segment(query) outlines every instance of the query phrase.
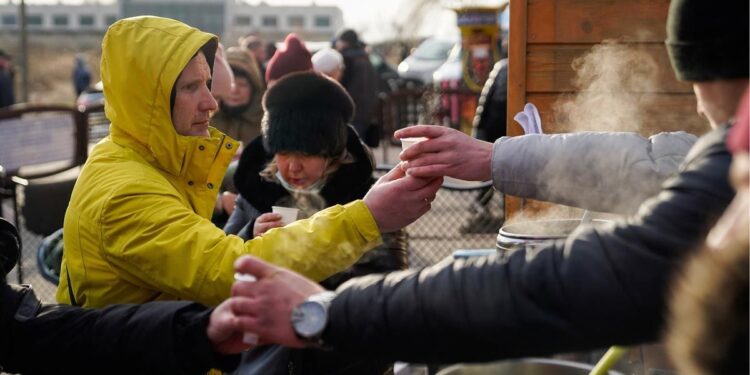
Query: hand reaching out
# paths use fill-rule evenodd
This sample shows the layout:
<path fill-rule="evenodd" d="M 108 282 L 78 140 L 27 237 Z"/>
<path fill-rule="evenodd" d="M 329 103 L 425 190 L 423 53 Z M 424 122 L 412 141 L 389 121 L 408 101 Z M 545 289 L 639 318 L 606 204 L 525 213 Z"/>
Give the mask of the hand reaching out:
<path fill-rule="evenodd" d="M 273 228 L 281 227 L 284 225 L 282 221 L 282 217 L 280 214 L 272 213 L 265 213 L 257 217 L 253 226 L 253 237 L 257 237 L 262 235 L 269 230 Z"/>
<path fill-rule="evenodd" d="M 398 138 L 425 137 L 429 139 L 418 143 L 401 152 L 400 159 L 405 162 L 405 169 L 408 175 L 423 178 L 432 178 L 444 176 L 473 181 L 486 181 L 491 179 L 491 161 L 493 144 L 475 139 L 457 130 L 448 127 L 425 125 L 416 125 L 396 131 L 394 135 Z"/>

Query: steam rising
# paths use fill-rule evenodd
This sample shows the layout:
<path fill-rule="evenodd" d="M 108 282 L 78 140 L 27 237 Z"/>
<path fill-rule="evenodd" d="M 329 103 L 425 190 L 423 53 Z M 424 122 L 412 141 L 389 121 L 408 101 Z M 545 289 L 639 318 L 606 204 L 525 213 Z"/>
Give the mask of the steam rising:
<path fill-rule="evenodd" d="M 641 129 L 644 118 L 643 105 L 648 93 L 658 92 L 658 80 L 659 66 L 650 54 L 644 48 L 610 41 L 606 41 L 601 44 L 594 46 L 589 53 L 575 59 L 571 65 L 577 76 L 573 83 L 578 91 L 575 95 L 567 95 L 560 98 L 553 107 L 556 123 L 571 131 L 637 131 Z"/>
<path fill-rule="evenodd" d="M 576 74 L 573 84 L 577 90 L 576 94 L 562 95 L 553 106 L 555 126 L 568 132 L 592 131 L 649 133 L 645 128 L 648 113 L 644 108 L 655 92 L 659 92 L 659 66 L 650 53 L 643 45 L 623 44 L 613 41 L 605 41 L 573 61 L 572 67 Z M 595 144 L 585 149 L 573 150 L 574 159 L 554 156 L 543 166 L 539 176 L 544 176 L 543 183 L 535 187 L 540 196 L 552 202 L 576 202 L 586 207 L 592 199 L 597 201 L 589 207 L 609 207 L 614 213 L 627 214 L 635 212 L 643 200 L 659 191 L 660 183 L 677 168 L 657 166 L 653 171 L 648 163 L 632 164 L 631 160 L 622 160 L 624 154 L 604 151 Z M 562 218 L 581 218 L 582 210 L 557 206 L 545 211 L 520 215 L 510 222 L 539 219 Z M 625 186 L 611 184 L 610 173 L 626 173 Z M 573 169 L 577 171 L 589 171 L 578 176 L 571 176 Z M 634 147 L 635 142 L 623 142 L 621 147 Z M 603 175 L 593 175 L 590 171 L 608 172 Z M 642 145 L 650 152 L 653 145 Z"/>

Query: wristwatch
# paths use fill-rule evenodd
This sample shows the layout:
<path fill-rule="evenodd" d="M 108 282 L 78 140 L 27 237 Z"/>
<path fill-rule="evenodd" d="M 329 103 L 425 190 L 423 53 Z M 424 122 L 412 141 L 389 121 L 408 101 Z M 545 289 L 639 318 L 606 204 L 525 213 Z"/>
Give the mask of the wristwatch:
<path fill-rule="evenodd" d="M 322 334 L 327 324 L 328 318 L 328 309 L 332 300 L 336 297 L 336 292 L 327 291 L 310 296 L 307 300 L 296 306 L 292 312 L 291 319 L 293 329 L 298 338 L 304 341 L 310 346 L 323 348 L 325 346 L 322 340 Z"/>

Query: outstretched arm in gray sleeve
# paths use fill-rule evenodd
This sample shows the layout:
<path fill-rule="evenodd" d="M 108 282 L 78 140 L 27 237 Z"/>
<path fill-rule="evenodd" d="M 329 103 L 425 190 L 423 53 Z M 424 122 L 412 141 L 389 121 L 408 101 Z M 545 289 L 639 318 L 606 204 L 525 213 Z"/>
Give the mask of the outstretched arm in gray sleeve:
<path fill-rule="evenodd" d="M 635 133 L 623 132 L 581 132 L 562 134 L 537 134 L 514 137 L 503 137 L 495 142 L 492 157 L 492 179 L 496 189 L 510 195 L 578 207 L 595 211 L 625 214 L 633 213 L 645 199 L 656 194 L 664 180 L 675 173 L 697 138 L 685 132 L 660 133 L 647 139 Z"/>

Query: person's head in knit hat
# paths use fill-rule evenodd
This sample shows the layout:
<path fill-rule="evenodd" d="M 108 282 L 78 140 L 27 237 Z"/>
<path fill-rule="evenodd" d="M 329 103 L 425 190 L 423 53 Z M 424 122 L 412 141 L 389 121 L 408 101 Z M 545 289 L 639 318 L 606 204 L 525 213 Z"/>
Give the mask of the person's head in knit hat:
<path fill-rule="evenodd" d="M 666 43 L 670 58 L 678 79 L 692 83 L 698 102 L 698 112 L 706 117 L 714 128 L 728 122 L 733 116 L 743 93 L 747 86 L 749 73 L 748 1 L 733 1 L 713 2 L 702 0 L 673 0 L 670 4 L 670 9 L 667 22 L 667 38 Z"/>
<path fill-rule="evenodd" d="M 274 83 L 286 75 L 295 72 L 308 71 L 313 69 L 310 52 L 307 49 L 302 41 L 293 33 L 287 35 L 283 46 L 277 50 L 267 65 L 265 78 L 268 87 L 272 86 Z"/>
<path fill-rule="evenodd" d="M 340 164 L 348 162 L 346 149 L 347 139 L 347 127 L 354 113 L 354 105 L 351 98 L 342 86 L 330 78 L 315 72 L 296 72 L 285 76 L 269 89 L 263 99 L 263 105 L 265 112 L 262 122 L 262 129 L 264 145 L 267 151 L 275 156 L 264 173 L 267 177 L 279 179 L 282 184 L 298 189 L 307 189 L 324 183 L 327 175 L 335 171 Z"/>

